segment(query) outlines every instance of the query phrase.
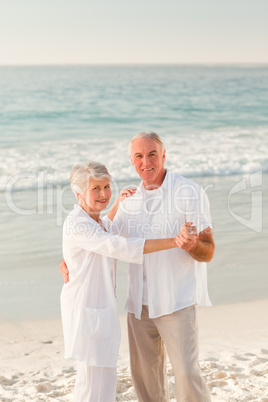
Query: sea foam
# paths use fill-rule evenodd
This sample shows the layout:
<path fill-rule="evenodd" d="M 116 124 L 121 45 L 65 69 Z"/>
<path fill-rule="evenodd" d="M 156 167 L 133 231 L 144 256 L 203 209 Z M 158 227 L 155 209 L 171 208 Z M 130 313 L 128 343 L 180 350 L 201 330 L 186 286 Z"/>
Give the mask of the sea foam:
<path fill-rule="evenodd" d="M 137 180 L 138 176 L 130 162 L 128 154 L 128 140 L 124 138 L 105 138 L 96 136 L 95 138 L 54 141 L 49 141 L 17 146 L 0 150 L 0 191 L 22 190 L 68 183 L 70 170 L 76 164 L 89 160 L 95 160 L 105 164 L 114 178 L 121 181 L 130 181 Z M 212 131 L 206 130 L 195 132 L 189 132 L 184 135 L 180 133 L 163 136 L 166 148 L 166 167 L 186 177 L 211 176 L 223 176 L 252 173 L 260 170 L 268 172 L 268 128 L 264 127 L 245 129 L 231 127 Z"/>

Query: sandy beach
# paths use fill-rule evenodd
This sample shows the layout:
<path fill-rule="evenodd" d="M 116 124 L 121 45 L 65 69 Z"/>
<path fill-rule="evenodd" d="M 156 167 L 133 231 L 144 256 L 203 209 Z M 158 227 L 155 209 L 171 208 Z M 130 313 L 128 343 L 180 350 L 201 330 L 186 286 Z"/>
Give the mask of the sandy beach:
<path fill-rule="evenodd" d="M 200 345 L 200 363 L 203 374 L 209 386 L 213 402 L 228 401 L 268 401 L 268 299 L 253 302 L 222 305 L 199 309 Z M 72 401 L 72 393 L 75 377 L 75 361 L 65 360 L 63 356 L 63 339 L 60 319 L 48 320 L 15 322 L 1 321 L 0 344 L 1 371 L 0 378 L 0 398 L 1 402 L 22 401 Z M 126 321 L 126 316 L 121 316 L 122 338 L 118 368 L 118 383 L 116 401 L 137 401 L 131 379 L 129 367 Z M 174 378 L 170 364 L 168 364 L 168 373 L 170 392 L 170 400 L 175 402 L 174 383 Z"/>

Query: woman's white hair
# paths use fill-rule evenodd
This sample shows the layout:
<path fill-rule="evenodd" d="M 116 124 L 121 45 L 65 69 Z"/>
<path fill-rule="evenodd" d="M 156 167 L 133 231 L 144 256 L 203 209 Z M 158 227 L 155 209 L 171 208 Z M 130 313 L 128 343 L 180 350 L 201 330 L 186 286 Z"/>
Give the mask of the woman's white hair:
<path fill-rule="evenodd" d="M 100 180 L 106 178 L 110 180 L 112 179 L 107 169 L 103 164 L 93 161 L 89 161 L 84 163 L 77 165 L 73 167 L 70 173 L 70 178 L 71 188 L 77 198 L 77 194 L 82 194 L 86 189 L 89 185 L 91 177 L 96 180 Z"/>
<path fill-rule="evenodd" d="M 165 147 L 163 142 L 160 137 L 157 133 L 150 131 L 146 132 L 141 132 L 135 135 L 130 142 L 128 148 L 128 152 L 131 157 L 131 147 L 133 142 L 138 139 L 152 139 L 159 143 L 161 147 L 162 154 L 164 153 Z"/>

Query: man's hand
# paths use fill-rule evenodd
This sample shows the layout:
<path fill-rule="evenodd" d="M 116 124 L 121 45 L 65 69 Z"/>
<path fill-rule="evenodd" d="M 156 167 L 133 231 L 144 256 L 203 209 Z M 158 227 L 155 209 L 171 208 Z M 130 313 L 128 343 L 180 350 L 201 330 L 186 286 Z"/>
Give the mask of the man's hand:
<path fill-rule="evenodd" d="M 64 282 L 65 284 L 69 282 L 69 271 L 67 267 L 64 258 L 61 262 L 60 267 L 60 271 L 63 276 Z"/>
<path fill-rule="evenodd" d="M 195 226 L 191 226 L 194 224 L 191 222 L 186 222 L 178 235 L 175 240 L 177 246 L 186 251 L 189 251 L 196 243 L 198 236 L 197 229 Z"/>

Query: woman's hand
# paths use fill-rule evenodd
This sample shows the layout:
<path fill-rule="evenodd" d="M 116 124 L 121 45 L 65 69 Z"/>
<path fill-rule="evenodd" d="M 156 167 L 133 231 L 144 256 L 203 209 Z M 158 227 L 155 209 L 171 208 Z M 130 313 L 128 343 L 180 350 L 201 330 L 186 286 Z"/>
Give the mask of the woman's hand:
<path fill-rule="evenodd" d="M 135 194 L 135 193 L 137 189 L 135 188 L 127 188 L 129 189 L 121 190 L 120 192 L 117 201 L 118 199 L 118 203 L 119 203 L 125 199 L 126 198 L 130 197 Z"/>
<path fill-rule="evenodd" d="M 119 195 L 112 206 L 108 214 L 107 215 L 110 220 L 113 221 L 118 209 L 119 203 L 125 199 L 134 195 L 137 189 L 135 188 L 129 188 L 120 191 Z"/>

